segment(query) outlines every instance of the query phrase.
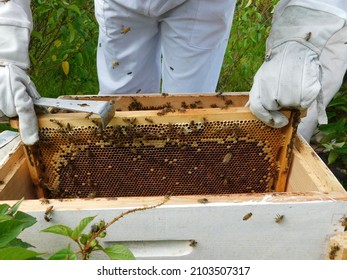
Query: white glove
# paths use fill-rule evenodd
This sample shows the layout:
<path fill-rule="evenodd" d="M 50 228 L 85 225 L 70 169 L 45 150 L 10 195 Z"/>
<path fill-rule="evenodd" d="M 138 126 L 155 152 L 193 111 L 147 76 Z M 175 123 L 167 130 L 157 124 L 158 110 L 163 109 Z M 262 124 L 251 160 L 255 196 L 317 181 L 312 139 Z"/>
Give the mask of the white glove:
<path fill-rule="evenodd" d="M 30 1 L 24 1 L 19 0 L 15 1 L 0 2 L 0 117 L 4 116 L 11 117 L 19 116 L 19 127 L 22 140 L 24 144 L 31 145 L 38 141 L 38 126 L 32 98 L 39 97 L 35 87 L 26 73 L 29 63 L 28 49 L 32 27 L 30 8 Z"/>
<path fill-rule="evenodd" d="M 323 61 L 320 56 L 329 45 L 332 37 L 346 27 L 346 22 L 343 11 L 331 8 L 331 12 L 318 4 L 311 8 L 298 5 L 298 1 L 293 1 L 281 10 L 282 15 L 274 14 L 274 20 L 268 40 L 265 61 L 254 77 L 254 83 L 250 92 L 248 105 L 255 116 L 270 126 L 277 128 L 285 126 L 289 120 L 281 113 L 277 111 L 283 108 L 307 109 L 317 99 L 318 123 L 327 123 L 323 99 L 322 79 L 325 69 L 333 66 L 334 62 L 325 59 L 324 63 L 329 63 L 322 68 Z M 338 73 L 343 75 L 345 70 L 334 67 Z M 343 42 L 338 48 L 347 48 Z M 335 53 L 337 60 L 339 53 Z"/>

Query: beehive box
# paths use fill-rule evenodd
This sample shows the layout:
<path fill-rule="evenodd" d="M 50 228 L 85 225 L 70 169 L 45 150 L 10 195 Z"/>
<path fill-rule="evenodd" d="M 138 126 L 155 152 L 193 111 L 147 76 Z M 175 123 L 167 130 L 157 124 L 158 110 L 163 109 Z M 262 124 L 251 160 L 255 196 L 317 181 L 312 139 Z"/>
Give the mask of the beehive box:
<path fill-rule="evenodd" d="M 218 193 L 218 189 L 211 193 L 173 193 L 169 201 L 160 207 L 126 216 L 109 229 L 106 238 L 101 242 L 104 246 L 120 243 L 128 246 L 138 259 L 330 259 L 337 240 L 344 240 L 345 230 L 344 222 L 347 216 L 347 194 L 341 185 L 311 148 L 301 137 L 294 134 L 294 138 L 290 137 L 282 149 L 288 148 L 288 153 L 279 152 L 292 159 L 282 158 L 288 168 L 278 169 L 284 172 L 285 187 L 276 190 L 278 178 L 274 177 L 273 189 L 257 192 L 243 188 L 243 193 Z M 141 192 L 135 195 L 106 197 L 61 197 L 45 199 L 39 199 L 40 192 L 35 191 L 33 186 L 43 181 L 40 177 L 31 176 L 40 164 L 33 167 L 27 159 L 22 144 L 8 151 L 9 157 L 0 166 L 0 197 L 3 203 L 13 204 L 22 197 L 26 198 L 21 209 L 36 217 L 38 222 L 21 235 L 24 240 L 35 245 L 39 251 L 51 253 L 67 245 L 65 239 L 38 231 L 54 224 L 63 224 L 73 227 L 84 217 L 97 215 L 98 218 L 107 221 L 129 209 L 158 204 L 163 201 L 165 193 L 174 189 L 164 189 L 163 193 L 148 194 Z M 239 98 L 231 97 L 236 108 L 222 108 L 227 100 L 217 96 L 209 97 L 219 108 L 202 108 L 198 110 L 215 111 L 216 120 L 201 113 L 193 119 L 195 125 L 203 122 L 202 118 L 219 121 L 219 114 L 225 114 L 234 121 L 232 111 L 238 113 L 237 121 L 240 126 L 240 117 L 249 119 L 250 113 L 247 108 L 243 107 L 247 100 L 247 94 Z M 136 117 L 137 123 L 132 125 L 144 125 L 153 124 L 144 121 L 144 116 L 140 114 L 129 116 L 124 109 L 119 108 L 118 116 L 111 125 L 127 126 L 122 118 Z M 85 122 L 94 128 L 92 120 L 79 117 L 76 123 L 72 122 L 74 114 L 70 113 L 68 119 L 71 124 L 67 126 L 67 120 L 60 119 L 66 132 Z M 158 110 L 146 110 L 146 118 L 151 111 L 151 118 L 162 123 L 173 123 L 169 113 L 162 116 L 157 116 Z M 118 100 L 118 105 L 126 109 L 135 100 L 130 97 L 125 97 Z M 189 125 L 194 114 L 187 109 L 179 116 Z M 224 167 L 225 152 L 230 150 L 225 143 L 219 143 L 224 149 L 219 156 L 219 161 Z M 52 219 L 48 222 L 44 219 L 46 208 L 53 206 Z M 340 250 L 334 253 L 333 258 L 343 258 L 345 247 L 339 243 Z M 188 97 L 186 104 L 199 104 L 199 95 Z M 239 134 L 238 138 L 245 143 L 254 136 Z M 62 129 L 47 119 L 42 121 L 55 129 Z M 176 105 L 170 96 L 164 96 L 172 105 L 181 107 L 181 101 Z M 158 106 L 158 104 L 146 104 L 144 99 L 138 98 L 137 101 L 146 106 Z M 154 167 L 147 166 L 148 175 L 154 172 L 159 165 Z M 137 152 L 131 154 L 131 159 L 139 160 Z M 276 151 L 276 166 L 281 166 L 279 158 Z M 198 152 L 199 147 L 191 147 L 188 142 L 189 149 L 194 148 L 193 152 Z M 190 182 L 186 180 L 177 185 L 183 189 L 182 185 Z M 226 184 L 222 183 L 218 187 L 224 190 Z M 159 183 L 154 191 L 162 190 Z M 89 152 L 81 151 L 81 155 L 86 156 Z M 118 182 L 109 182 L 110 188 Z M 142 190 L 141 184 L 137 182 L 138 189 Z M 106 256 L 96 255 L 100 260 Z M 284 217 L 278 223 L 278 216 Z M 163 164 L 168 163 L 163 156 Z M 176 144 L 177 151 L 182 149 Z M 96 120 L 98 116 L 89 116 Z M 216 177 L 219 182 L 222 178 Z M 177 124 L 177 114 L 175 118 Z"/>

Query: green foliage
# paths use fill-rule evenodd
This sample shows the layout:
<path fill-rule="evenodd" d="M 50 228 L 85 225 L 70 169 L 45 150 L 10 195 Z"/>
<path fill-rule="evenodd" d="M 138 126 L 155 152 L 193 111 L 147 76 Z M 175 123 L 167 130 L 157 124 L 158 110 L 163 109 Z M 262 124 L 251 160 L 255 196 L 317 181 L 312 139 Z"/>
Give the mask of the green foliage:
<path fill-rule="evenodd" d="M 242 91 L 249 91 L 253 83 L 253 77 L 263 62 L 264 60 L 266 39 L 270 31 L 274 5 L 279 1 L 277 0 L 243 0 L 237 2 L 233 22 L 231 33 L 224 59 L 224 61 L 218 85 L 218 90 L 235 92 Z"/>
<path fill-rule="evenodd" d="M 341 172 L 346 174 L 347 168 L 347 82 L 341 88 L 337 95 L 332 100 L 327 108 L 327 112 L 329 123 L 326 125 L 322 125 L 318 128 L 324 135 L 320 142 L 323 147 L 325 148 L 325 152 L 328 153 L 328 165 L 338 168 Z M 347 180 L 344 179 L 342 183 L 347 190 Z M 345 174 L 345 178 L 347 177 Z"/>
<path fill-rule="evenodd" d="M 18 238 L 18 235 L 25 229 L 31 226 L 36 223 L 36 219 L 33 217 L 25 213 L 18 210 L 22 200 L 11 207 L 7 204 L 1 204 L 0 207 L 0 260 L 26 260 L 41 259 L 39 255 L 41 254 L 27 248 L 34 247 Z"/>
<path fill-rule="evenodd" d="M 94 220 L 95 216 L 87 217 L 81 220 L 79 224 L 73 229 L 67 226 L 63 225 L 54 225 L 41 231 L 56 234 L 64 236 L 70 239 L 78 245 L 79 249 L 76 253 L 70 250 L 70 245 L 66 248 L 60 250 L 54 254 L 49 258 L 52 260 L 75 260 L 80 256 L 81 259 L 85 260 L 89 259 L 92 252 L 98 251 L 102 251 L 112 260 L 131 260 L 136 258 L 134 256 L 128 248 L 122 245 L 115 245 L 105 248 L 99 244 L 99 238 L 104 238 L 106 235 L 106 230 L 107 226 L 104 221 L 100 221 L 100 222 L 91 226 L 89 231 L 87 234 L 83 234 L 83 232 L 90 223 Z"/>
<path fill-rule="evenodd" d="M 51 233 L 67 237 L 77 244 L 79 250 L 72 252 L 70 244 L 65 248 L 63 248 L 49 257 L 49 260 L 76 260 L 80 258 L 84 260 L 89 259 L 92 252 L 98 251 L 102 251 L 112 260 L 133 260 L 135 258 L 131 251 L 126 247 L 122 245 L 114 245 L 107 247 L 100 246 L 99 240 L 105 237 L 107 227 L 114 223 L 117 219 L 107 225 L 103 220 L 91 226 L 87 234 L 82 233 L 88 226 L 94 220 L 95 216 L 82 219 L 74 229 L 64 225 L 54 225 L 43 230 L 41 232 Z M 0 204 L 0 260 L 27 260 L 42 259 L 42 254 L 29 249 L 33 246 L 19 239 L 18 236 L 22 231 L 36 223 L 36 218 L 18 210 L 23 199 L 13 205 L 12 207 L 6 204 Z"/>
<path fill-rule="evenodd" d="M 29 73 L 39 92 L 42 96 L 49 97 L 56 97 L 60 95 L 91 94 L 96 94 L 98 91 L 98 86 L 96 70 L 96 52 L 98 33 L 98 27 L 94 15 L 94 7 L 93 3 L 89 1 L 75 0 L 66 1 L 60 0 L 31 0 L 32 5 L 34 28 L 31 38 L 30 49 L 31 68 L 29 69 Z"/>

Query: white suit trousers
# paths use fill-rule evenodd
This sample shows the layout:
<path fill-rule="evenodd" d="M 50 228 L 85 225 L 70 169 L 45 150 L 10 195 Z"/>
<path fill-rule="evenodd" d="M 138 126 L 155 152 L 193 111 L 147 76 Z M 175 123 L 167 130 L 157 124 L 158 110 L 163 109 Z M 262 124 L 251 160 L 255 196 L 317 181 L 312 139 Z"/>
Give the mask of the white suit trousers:
<path fill-rule="evenodd" d="M 131 1 L 111 0 L 95 0 L 95 12 L 99 27 L 99 39 L 97 55 L 97 63 L 100 94 L 158 93 L 159 91 L 170 93 L 215 92 L 229 37 L 236 0 L 135 0 Z"/>

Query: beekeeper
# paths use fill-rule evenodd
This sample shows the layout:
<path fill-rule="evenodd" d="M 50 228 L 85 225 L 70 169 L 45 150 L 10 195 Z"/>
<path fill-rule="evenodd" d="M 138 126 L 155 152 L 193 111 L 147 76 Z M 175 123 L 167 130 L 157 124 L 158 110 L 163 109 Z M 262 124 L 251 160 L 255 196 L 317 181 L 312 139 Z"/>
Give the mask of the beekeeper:
<path fill-rule="evenodd" d="M 100 94 L 150 93 L 159 92 L 162 86 L 162 92 L 175 93 L 215 92 L 229 36 L 236 0 L 137 0 L 131 1 L 109 0 L 95 0 L 95 12 L 99 27 L 99 36 L 97 60 Z M 281 127 L 287 124 L 287 118 L 277 110 L 283 107 L 300 108 L 310 108 L 307 117 L 302 120 L 299 131 L 308 141 L 319 123 L 327 123 L 325 108 L 341 86 L 347 66 L 347 0 L 282 0 L 276 7 L 264 61 L 254 78 L 248 105 L 255 116 L 272 127 Z M 38 128 L 32 100 L 39 95 L 26 73 L 29 66 L 28 48 L 32 23 L 29 0 L 0 0 L 0 117 L 4 115 L 10 117 L 19 116 L 19 123 L 22 140 L 26 144 L 34 144 L 38 139 Z"/>

